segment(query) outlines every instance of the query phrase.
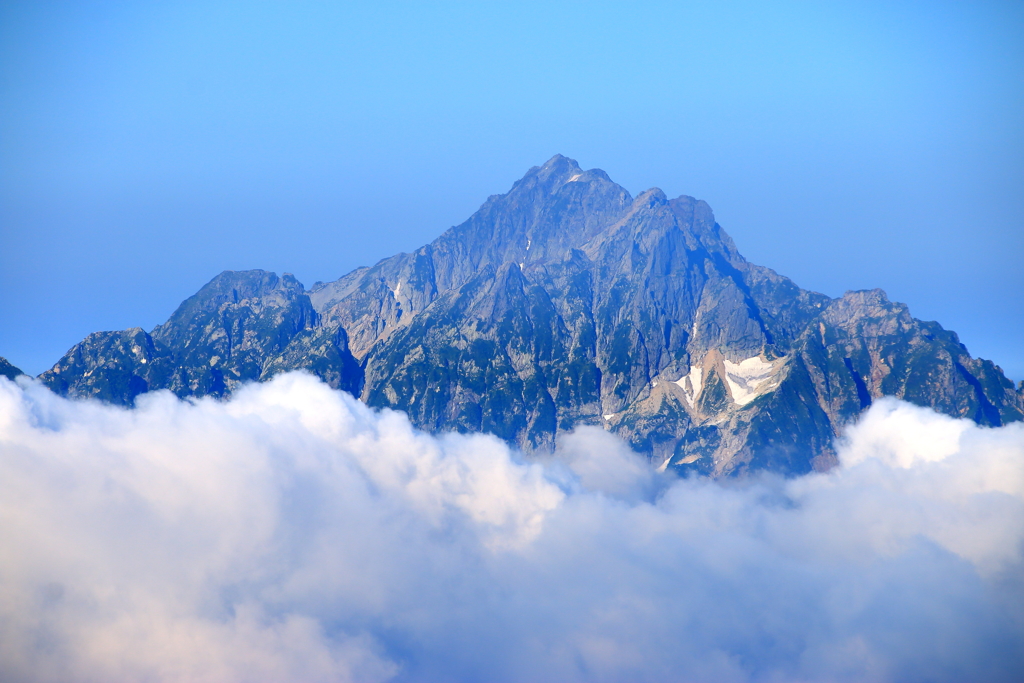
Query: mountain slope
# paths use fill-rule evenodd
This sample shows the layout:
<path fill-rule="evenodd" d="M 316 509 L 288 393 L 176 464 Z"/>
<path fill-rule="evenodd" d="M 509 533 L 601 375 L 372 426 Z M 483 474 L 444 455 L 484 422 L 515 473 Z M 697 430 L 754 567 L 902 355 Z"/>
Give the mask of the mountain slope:
<path fill-rule="evenodd" d="M 15 366 L 10 363 L 6 358 L 0 357 L 0 376 L 4 376 L 12 380 L 21 375 L 26 374 Z"/>
<path fill-rule="evenodd" d="M 142 391 L 166 387 L 180 395 L 226 395 L 241 382 L 262 380 L 284 370 L 304 368 L 375 406 L 403 410 L 422 429 L 488 432 L 528 449 L 550 448 L 559 434 L 581 424 L 601 425 L 622 435 L 662 466 L 719 476 L 759 469 L 796 473 L 832 464 L 831 440 L 870 402 L 886 394 L 992 426 L 1024 418 L 1024 398 L 991 362 L 972 359 L 953 333 L 912 318 L 904 305 L 889 302 L 881 291 L 851 292 L 838 299 L 801 289 L 788 279 L 743 259 L 704 202 L 685 196 L 670 200 L 657 188 L 634 198 L 599 170 L 582 171 L 574 161 L 558 155 L 517 182 L 507 194 L 491 196 L 472 217 L 411 254 L 399 254 L 306 292 L 294 278 L 257 271 L 220 274 L 149 335 L 141 330 L 90 335 L 41 378 L 55 390 L 128 404 Z"/>
<path fill-rule="evenodd" d="M 318 316 L 301 284 L 287 273 L 282 277 L 263 271 L 232 272 L 225 271 L 180 305 L 168 321 L 147 334 L 140 327 L 118 332 L 95 332 L 70 350 L 54 367 L 39 376 L 55 392 L 67 395 L 98 398 L 120 404 L 131 404 L 141 392 L 167 388 L 180 396 L 225 396 L 243 382 L 263 380 L 288 369 L 307 369 L 332 382 L 333 386 L 355 392 L 360 385 L 361 371 L 347 350 L 347 340 L 343 330 L 328 330 L 318 325 Z M 307 345 L 312 351 L 300 353 Z"/>

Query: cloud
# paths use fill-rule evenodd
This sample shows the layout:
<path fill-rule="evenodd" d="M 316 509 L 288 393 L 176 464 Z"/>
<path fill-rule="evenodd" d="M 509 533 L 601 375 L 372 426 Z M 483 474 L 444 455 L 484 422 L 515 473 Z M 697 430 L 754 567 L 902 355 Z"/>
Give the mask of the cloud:
<path fill-rule="evenodd" d="M 609 433 L 578 429 L 547 462 L 528 461 L 492 437 L 420 434 L 401 413 L 374 411 L 302 373 L 240 390 L 232 400 L 181 402 L 165 392 L 143 396 L 136 410 L 61 399 L 31 380 L 0 381 L 0 679 L 7 681 L 851 681 L 1020 681 L 1024 672 L 1024 426 L 985 429 L 895 401 L 877 403 L 840 443 L 841 468 L 789 481 L 769 476 L 727 483 L 661 477 Z"/>

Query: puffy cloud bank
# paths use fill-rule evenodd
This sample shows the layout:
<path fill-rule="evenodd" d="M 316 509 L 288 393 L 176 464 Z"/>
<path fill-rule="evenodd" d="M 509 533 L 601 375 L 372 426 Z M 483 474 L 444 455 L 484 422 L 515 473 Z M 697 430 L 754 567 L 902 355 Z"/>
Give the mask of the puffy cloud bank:
<path fill-rule="evenodd" d="M 661 477 L 613 437 L 597 429 L 581 429 L 547 463 L 527 462 L 492 437 L 419 434 L 400 413 L 377 413 L 307 376 L 294 374 L 242 390 L 230 402 L 180 402 L 165 392 L 144 396 L 134 411 L 58 398 L 37 384 L 0 381 L 0 681 L 951 681 L 1020 681 L 1024 672 L 1024 426 L 984 429 L 894 401 L 881 401 L 849 432 L 841 448 L 842 466 L 826 475 L 720 483 Z"/>

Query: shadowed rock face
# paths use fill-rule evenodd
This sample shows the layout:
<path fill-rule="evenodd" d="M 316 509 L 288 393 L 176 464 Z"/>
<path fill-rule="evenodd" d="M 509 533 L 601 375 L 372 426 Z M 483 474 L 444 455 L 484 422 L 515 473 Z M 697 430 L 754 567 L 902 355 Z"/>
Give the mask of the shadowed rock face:
<path fill-rule="evenodd" d="M 93 397 L 129 406 L 140 393 L 165 388 L 180 396 L 225 396 L 245 381 L 262 381 L 283 370 L 306 369 L 330 380 L 335 387 L 354 392 L 359 390 L 361 371 L 347 350 L 347 341 L 343 330 L 329 330 L 317 324 L 318 316 L 301 284 L 288 273 L 282 277 L 263 271 L 225 272 L 217 276 L 196 294 L 182 303 L 168 321 L 148 333 L 137 327 L 125 331 L 93 333 L 69 351 L 53 368 L 39 377 L 56 392 L 72 396 Z"/>
<path fill-rule="evenodd" d="M 833 464 L 832 439 L 878 396 L 890 395 L 992 426 L 1024 418 L 1024 398 L 991 362 L 971 358 L 954 333 L 911 317 L 905 305 L 889 302 L 882 291 L 850 292 L 838 299 L 803 290 L 771 270 L 744 261 L 705 203 L 685 196 L 669 200 L 656 188 L 633 198 L 599 170 L 582 171 L 574 161 L 558 156 L 528 172 L 507 194 L 492 196 L 470 219 L 411 254 L 400 254 L 307 291 L 291 276 L 255 271 L 222 273 L 149 334 L 140 329 L 92 334 L 40 377 L 56 391 L 128 404 L 141 392 L 165 387 L 182 396 L 225 395 L 244 381 L 260 381 L 285 370 L 306 369 L 374 406 L 404 410 L 422 429 L 493 433 L 526 449 L 550 448 L 559 434 L 581 424 L 601 425 L 622 435 L 662 466 L 720 476 L 762 469 L 794 474 Z"/>
<path fill-rule="evenodd" d="M 0 376 L 4 376 L 12 380 L 21 375 L 25 374 L 24 372 L 9 362 L 6 358 L 0 357 Z"/>

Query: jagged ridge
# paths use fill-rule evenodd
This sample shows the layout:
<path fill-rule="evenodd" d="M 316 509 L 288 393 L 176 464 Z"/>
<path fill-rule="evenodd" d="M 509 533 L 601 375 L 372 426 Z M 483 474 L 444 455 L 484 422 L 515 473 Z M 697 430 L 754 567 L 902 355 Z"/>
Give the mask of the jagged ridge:
<path fill-rule="evenodd" d="M 9 362 L 6 358 L 0 357 L 0 375 L 12 380 L 21 375 L 25 374 L 24 372 Z"/>
<path fill-rule="evenodd" d="M 149 335 L 140 329 L 92 334 L 40 377 L 56 391 L 128 404 L 141 392 L 165 387 L 180 395 L 226 395 L 242 382 L 263 380 L 285 370 L 304 368 L 375 406 L 401 409 L 425 430 L 487 431 L 527 449 L 549 448 L 560 433 L 582 424 L 600 425 L 619 433 L 663 466 L 718 475 L 761 469 L 797 473 L 832 464 L 831 443 L 843 425 L 879 396 L 891 395 L 993 426 L 1024 417 L 1023 397 L 991 362 L 973 359 L 952 332 L 912 318 L 904 305 L 889 302 L 880 290 L 849 293 L 838 299 L 803 290 L 772 270 L 745 262 L 705 202 L 684 196 L 670 200 L 657 188 L 633 198 L 600 170 L 583 171 L 573 160 L 557 156 L 528 172 L 507 194 L 491 196 L 472 217 L 411 254 L 400 254 L 307 291 L 291 276 L 255 271 L 220 274 Z"/>

